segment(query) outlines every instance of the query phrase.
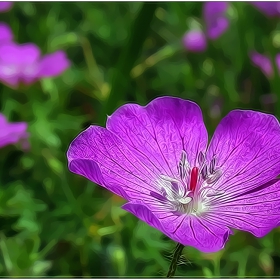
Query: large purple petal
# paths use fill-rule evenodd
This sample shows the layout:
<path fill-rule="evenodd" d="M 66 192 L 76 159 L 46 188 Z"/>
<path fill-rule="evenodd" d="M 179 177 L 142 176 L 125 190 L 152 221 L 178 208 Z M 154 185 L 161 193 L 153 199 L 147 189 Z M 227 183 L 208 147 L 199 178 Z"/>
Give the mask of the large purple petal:
<path fill-rule="evenodd" d="M 203 9 L 203 14 L 206 25 L 206 32 L 207 36 L 211 39 L 216 39 L 220 36 L 225 32 L 229 25 L 228 19 L 225 16 L 225 12 L 227 11 L 228 7 L 228 3 L 223 1 L 219 2 L 213 2 L 209 1 L 204 4 Z"/>
<path fill-rule="evenodd" d="M 145 164 L 151 165 L 162 174 L 175 177 L 177 173 L 177 167 L 181 156 L 182 150 L 186 151 L 188 160 L 191 166 L 195 166 L 197 156 L 200 151 L 205 151 L 208 137 L 200 108 L 193 102 L 173 97 L 161 97 L 154 100 L 144 107 L 134 104 L 126 104 L 114 112 L 112 116 L 108 118 L 106 127 L 121 138 L 127 146 L 142 154 L 145 159 Z"/>
<path fill-rule="evenodd" d="M 255 2 L 255 1 L 250 3 L 253 5 L 263 13 L 269 17 L 279 16 L 280 14 L 280 2 L 278 1 L 270 2 L 272 1 L 263 1 Z"/>
<path fill-rule="evenodd" d="M 176 98 L 169 98 L 165 97 L 156 99 L 145 107 L 134 104 L 125 105 L 118 109 L 107 121 L 107 129 L 96 126 L 92 126 L 78 136 L 71 144 L 68 151 L 69 168 L 72 172 L 80 174 L 122 196 L 117 188 L 122 188 L 126 194 L 125 198 L 134 199 L 141 197 L 151 203 L 151 191 L 158 191 L 158 180 L 160 175 L 173 176 L 177 175 L 177 169 L 183 148 L 187 153 L 189 162 L 194 165 L 198 152 L 206 150 L 207 138 L 207 132 L 203 123 L 201 111 L 195 103 Z"/>
<path fill-rule="evenodd" d="M 3 1 L 1 2 L 0 3 L 0 12 L 4 12 L 10 10 L 11 6 L 12 8 L 13 2 L 11 1 Z"/>
<path fill-rule="evenodd" d="M 150 193 L 153 189 L 160 172 L 145 158 L 145 155 L 142 155 L 137 151 L 127 145 L 116 135 L 104 128 L 96 126 L 91 126 L 77 137 L 71 144 L 67 154 L 69 162 L 69 169 L 73 172 L 79 174 L 121 196 L 127 199 L 135 199 L 140 197 L 150 198 Z M 122 194 L 121 190 L 124 190 Z"/>
<path fill-rule="evenodd" d="M 253 234 L 258 237 L 261 237 L 265 235 L 280 224 L 280 183 L 278 178 L 260 186 L 255 189 L 233 197 L 224 197 L 222 196 L 214 202 L 214 200 L 209 215 L 210 219 L 215 223 L 220 224 L 224 224 L 230 227 L 251 232 Z"/>
<path fill-rule="evenodd" d="M 203 252 L 209 253 L 218 251 L 224 247 L 231 231 L 230 229 L 223 225 L 217 225 L 208 220 L 207 215 L 203 215 L 207 218 L 191 216 L 193 215 L 177 215 L 164 211 L 156 210 L 156 206 L 152 211 L 140 201 L 133 201 L 124 205 L 123 209 L 130 212 L 143 221 L 161 231 L 175 241 L 187 246 L 192 246 Z"/>
<path fill-rule="evenodd" d="M 9 42 L 13 40 L 13 34 L 11 28 L 6 24 L 2 22 L 0 24 L 0 43 L 7 42 Z"/>
<path fill-rule="evenodd" d="M 214 189 L 226 192 L 221 197 L 224 199 L 232 199 L 254 189 L 277 177 L 280 172 L 280 128 L 279 123 L 275 117 L 271 115 L 258 112 L 250 111 L 235 110 L 231 112 L 221 121 L 216 130 L 207 152 L 207 157 L 209 161 L 215 154 L 218 168 L 222 171 L 222 176 L 213 186 Z"/>
<path fill-rule="evenodd" d="M 64 51 L 58 51 L 51 54 L 46 55 L 41 59 L 40 66 L 39 76 L 42 77 L 49 77 L 56 76 L 60 74 L 66 70 L 70 66 L 70 62 L 67 57 Z"/>
<path fill-rule="evenodd" d="M 69 167 L 72 172 L 73 172 L 81 175 L 98 184 L 107 188 L 111 191 L 120 196 L 127 199 L 128 197 L 124 190 L 118 184 L 110 185 L 109 181 L 105 182 L 105 181 L 102 174 L 98 164 L 93 161 L 85 159 L 76 159 L 70 162 Z"/>

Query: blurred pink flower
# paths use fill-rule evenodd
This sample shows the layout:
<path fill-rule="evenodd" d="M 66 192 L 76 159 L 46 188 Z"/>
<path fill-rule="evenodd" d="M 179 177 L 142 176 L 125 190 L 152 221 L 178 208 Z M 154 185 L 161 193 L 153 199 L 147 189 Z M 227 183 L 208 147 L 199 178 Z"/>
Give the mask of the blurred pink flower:
<path fill-rule="evenodd" d="M 251 52 L 250 56 L 251 60 L 255 66 L 257 66 L 268 78 L 272 78 L 274 74 L 274 72 L 271 60 L 268 56 L 266 56 L 254 51 L 255 52 Z M 275 58 L 276 65 L 278 69 L 279 72 L 280 68 L 280 54 L 277 54 Z"/>
<path fill-rule="evenodd" d="M 268 57 L 257 52 L 253 52 L 250 54 L 250 58 L 254 65 L 258 67 L 267 77 L 272 77 L 273 75 L 273 68 L 270 60 Z"/>
<path fill-rule="evenodd" d="M 11 6 L 12 8 L 13 2 L 9 1 L 1 1 L 0 4 L 0 12 L 5 12 L 9 10 L 10 10 Z"/>
<path fill-rule="evenodd" d="M 11 29 L 6 23 L 0 22 L 0 43 L 2 43 L 9 42 L 13 40 L 13 34 Z"/>
<path fill-rule="evenodd" d="M 211 40 L 214 40 L 221 36 L 229 27 L 229 22 L 225 15 L 228 8 L 228 3 L 223 1 L 219 2 L 208 2 L 204 3 L 203 10 L 203 17 L 205 24 L 205 32 L 198 30 L 193 30 L 189 31 L 184 35 L 183 40 L 183 44 L 186 49 L 191 52 L 202 52 L 206 50 L 207 46 L 207 41 L 206 37 Z"/>
<path fill-rule="evenodd" d="M 280 2 L 278 1 L 270 2 L 272 1 L 258 1 L 260 2 L 255 1 L 250 3 L 254 6 L 264 14 L 269 17 L 271 17 L 280 16 Z"/>
<path fill-rule="evenodd" d="M 203 14 L 204 20 L 206 24 L 206 34 L 208 38 L 214 40 L 221 36 L 227 29 L 229 25 L 229 21 L 228 20 L 225 16 L 225 12 L 227 11 L 228 7 L 228 2 L 220 1 L 222 2 L 206 2 L 203 7 Z"/>
<path fill-rule="evenodd" d="M 29 148 L 28 137 L 29 135 L 27 131 L 27 123 L 23 122 L 11 123 L 9 123 L 4 115 L 0 113 L 0 148 L 11 144 L 15 144 L 20 142 L 23 149 L 27 149 Z"/>
<path fill-rule="evenodd" d="M 206 50 L 207 46 L 207 41 L 203 31 L 197 30 L 191 30 L 186 33 L 183 38 L 183 43 L 186 49 L 191 52 L 202 52 Z"/>
<path fill-rule="evenodd" d="M 35 44 L 29 43 L 20 45 L 13 42 L 8 43 L 0 45 L 0 81 L 9 85 L 13 86 L 17 86 L 21 82 L 28 84 L 32 83 L 41 78 L 55 76 L 59 75 L 69 67 L 70 63 L 63 51 L 57 51 L 53 53 L 42 56 L 39 48 Z"/>

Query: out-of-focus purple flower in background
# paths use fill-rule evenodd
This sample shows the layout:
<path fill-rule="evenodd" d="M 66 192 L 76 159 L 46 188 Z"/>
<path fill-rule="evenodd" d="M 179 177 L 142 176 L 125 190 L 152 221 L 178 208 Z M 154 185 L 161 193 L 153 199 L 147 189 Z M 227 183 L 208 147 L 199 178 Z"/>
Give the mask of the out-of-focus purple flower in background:
<path fill-rule="evenodd" d="M 12 86 L 17 86 L 21 82 L 28 84 L 32 83 L 41 78 L 56 76 L 60 74 L 67 69 L 70 65 L 70 63 L 63 51 L 57 51 L 51 54 L 46 55 L 42 57 L 40 50 L 35 44 L 29 43 L 20 45 L 13 42 L 9 43 L 0 45 L 0 80 L 5 83 Z"/>
<path fill-rule="evenodd" d="M 254 65 L 258 67 L 268 78 L 272 78 L 274 74 L 274 72 L 272 64 L 270 58 L 264 55 L 254 51 L 255 52 L 251 52 L 250 57 L 250 58 Z M 275 58 L 276 65 L 278 69 L 279 72 L 280 68 L 280 54 L 277 54 Z"/>
<path fill-rule="evenodd" d="M 23 122 L 9 123 L 4 115 L 0 113 L 0 148 L 11 144 L 15 144 L 20 143 L 23 149 L 27 150 L 29 148 L 29 144 L 28 140 L 29 134 L 27 131 L 27 123 Z"/>
<path fill-rule="evenodd" d="M 203 16 L 206 26 L 206 34 L 208 38 L 214 40 L 221 36 L 227 29 L 229 25 L 229 21 L 228 20 L 225 16 L 225 14 L 228 8 L 228 2 L 222 2 L 206 2 L 203 7 Z"/>
<path fill-rule="evenodd" d="M 257 8 L 261 12 L 269 17 L 271 17 L 280 16 L 280 2 L 278 1 L 270 2 L 272 1 L 261 1 L 259 2 L 255 1 L 250 3 Z"/>
<path fill-rule="evenodd" d="M 0 12 L 5 12 L 9 10 L 10 10 L 11 6 L 12 8 L 13 2 L 9 1 L 3 1 L 1 2 L 0 3 Z"/>
<path fill-rule="evenodd" d="M 269 76 L 269 78 L 273 76 L 273 68 L 270 59 L 266 56 L 254 51 L 250 54 L 250 58 L 254 65 L 258 67 L 268 78 Z"/>
<path fill-rule="evenodd" d="M 0 44 L 2 43 L 9 42 L 13 40 L 13 34 L 11 29 L 6 23 L 0 22 Z"/>
<path fill-rule="evenodd" d="M 207 46 L 207 41 L 204 33 L 200 30 L 191 30 L 186 33 L 183 38 L 183 42 L 184 46 L 188 51 L 193 52 L 202 52 L 206 50 Z"/>
<path fill-rule="evenodd" d="M 206 50 L 207 46 L 207 38 L 211 40 L 215 40 L 223 34 L 227 30 L 229 26 L 229 22 L 225 15 L 228 8 L 228 2 L 206 2 L 203 7 L 203 19 L 205 23 L 205 32 L 198 30 L 193 30 L 189 31 L 184 35 L 183 40 L 183 44 L 186 49 L 191 52 L 202 52 Z"/>

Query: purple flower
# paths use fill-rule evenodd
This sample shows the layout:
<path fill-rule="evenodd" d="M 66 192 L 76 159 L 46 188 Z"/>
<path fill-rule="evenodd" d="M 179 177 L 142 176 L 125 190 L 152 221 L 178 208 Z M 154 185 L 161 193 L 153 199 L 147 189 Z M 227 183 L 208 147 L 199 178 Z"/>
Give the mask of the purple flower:
<path fill-rule="evenodd" d="M 228 19 L 224 16 L 228 8 L 228 2 L 205 2 L 203 8 L 203 17 L 205 22 L 206 28 L 206 36 L 203 31 L 197 30 L 193 30 L 189 31 L 184 35 L 183 40 L 184 47 L 188 50 L 192 52 L 202 52 L 206 50 L 207 46 L 207 42 L 206 37 L 213 40 L 214 40 L 221 36 L 225 32 L 229 25 Z"/>
<path fill-rule="evenodd" d="M 193 52 L 201 52 L 205 51 L 207 47 L 207 43 L 206 38 L 203 32 L 204 31 L 197 30 L 193 30 L 186 33 L 183 38 L 183 42 L 184 46 L 188 51 Z"/>
<path fill-rule="evenodd" d="M 10 42 L 12 43 L 4 44 L 0 45 L 0 80 L 12 86 L 17 86 L 21 82 L 28 84 L 32 83 L 41 78 L 55 76 L 59 75 L 69 67 L 70 63 L 63 51 L 57 51 L 51 54 L 46 55 L 42 57 L 39 48 L 35 45 L 31 43 L 20 45 Z"/>
<path fill-rule="evenodd" d="M 81 133 L 71 144 L 67 153 L 70 170 L 104 187 L 129 201 L 123 208 L 164 233 L 172 239 L 184 245 L 192 246 L 204 252 L 214 252 L 222 249 L 232 232 L 231 228 L 247 231 L 258 237 L 262 237 L 280 224 L 280 181 L 276 178 L 280 172 L 280 126 L 276 118 L 271 115 L 248 110 L 233 110 L 220 122 L 208 147 L 208 135 L 199 106 L 193 102 L 173 97 L 161 97 L 154 100 L 144 107 L 134 104 L 126 104 L 114 112 L 108 119 L 105 128 L 93 125 Z"/>
<path fill-rule="evenodd" d="M 27 130 L 27 123 L 23 122 L 13 123 L 9 123 L 4 115 L 0 113 L 0 148 L 10 144 L 15 144 L 19 142 L 21 143 L 23 149 L 27 149 L 29 148 L 29 144 L 27 139 L 29 135 L 26 130 Z"/>
<path fill-rule="evenodd" d="M 2 22 L 0 22 L 0 44 L 2 43 L 11 42 L 13 39 L 13 34 L 10 27 L 6 24 Z"/>
<path fill-rule="evenodd" d="M 203 14 L 204 20 L 206 24 L 206 33 L 208 38 L 214 40 L 221 36 L 226 30 L 228 28 L 229 24 L 228 20 L 225 16 L 225 12 L 226 12 L 228 8 L 228 4 L 229 3 L 221 1 L 223 2 L 206 2 L 203 7 Z"/>
<path fill-rule="evenodd" d="M 266 56 L 256 52 L 253 52 L 250 54 L 250 58 L 254 65 L 261 69 L 262 72 L 268 77 L 272 77 L 273 75 L 273 69 L 272 64 L 269 58 Z"/>
<path fill-rule="evenodd" d="M 10 10 L 11 6 L 12 8 L 13 2 L 7 1 L 3 1 L 1 2 L 0 3 L 0 12 L 5 12 L 9 10 Z"/>
<path fill-rule="evenodd" d="M 273 2 L 268 1 L 264 2 L 265 1 L 261 1 L 259 2 L 251 2 L 252 6 L 253 5 L 262 12 L 269 17 L 273 17 L 278 16 L 280 15 L 280 2 L 277 1 Z"/>
<path fill-rule="evenodd" d="M 268 78 L 272 78 L 274 76 L 274 72 L 273 68 L 272 63 L 269 57 L 266 56 L 256 52 L 252 52 L 250 55 L 251 60 L 255 66 L 257 66 Z M 278 69 L 278 73 L 279 75 L 280 65 L 280 54 L 277 54 L 275 58 L 276 66 Z"/>

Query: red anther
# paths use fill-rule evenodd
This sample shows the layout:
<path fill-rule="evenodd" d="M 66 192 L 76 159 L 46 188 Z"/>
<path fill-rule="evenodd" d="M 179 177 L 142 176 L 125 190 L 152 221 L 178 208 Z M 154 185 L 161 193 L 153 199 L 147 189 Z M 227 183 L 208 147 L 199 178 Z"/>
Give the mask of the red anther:
<path fill-rule="evenodd" d="M 199 168 L 195 167 L 194 168 L 193 167 L 191 171 L 190 184 L 190 190 L 193 191 L 195 190 L 197 184 L 198 178 L 198 169 Z"/>

